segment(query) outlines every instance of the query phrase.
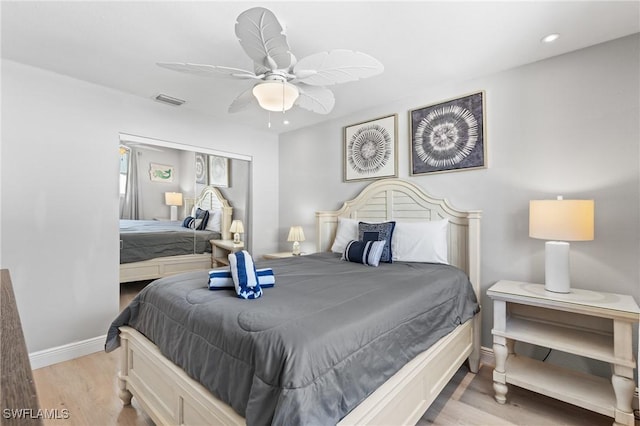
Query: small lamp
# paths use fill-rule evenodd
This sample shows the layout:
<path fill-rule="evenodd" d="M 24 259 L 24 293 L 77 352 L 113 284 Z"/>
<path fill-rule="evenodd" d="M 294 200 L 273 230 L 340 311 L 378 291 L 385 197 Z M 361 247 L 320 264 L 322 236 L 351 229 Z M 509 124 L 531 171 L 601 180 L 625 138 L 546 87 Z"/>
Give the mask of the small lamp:
<path fill-rule="evenodd" d="M 181 206 L 183 203 L 183 194 L 176 192 L 165 192 L 165 204 L 170 206 L 170 220 L 175 221 L 177 220 L 177 206 Z"/>
<path fill-rule="evenodd" d="M 548 240 L 545 244 L 545 290 L 560 293 L 570 293 L 570 273 L 569 258 L 570 244 L 566 241 L 589 241 L 594 239 L 594 200 L 563 200 L 561 196 L 556 200 L 530 200 L 529 237 Z"/>
<path fill-rule="evenodd" d="M 244 229 L 243 224 L 241 220 L 233 220 L 230 228 L 230 232 L 234 233 L 234 236 L 233 241 L 234 245 L 239 245 L 240 243 L 240 234 L 244 233 Z"/>
<path fill-rule="evenodd" d="M 305 241 L 305 238 L 302 226 L 292 226 L 289 231 L 287 242 L 293 242 L 292 254 L 296 256 L 300 255 L 300 246 L 299 241 Z"/>

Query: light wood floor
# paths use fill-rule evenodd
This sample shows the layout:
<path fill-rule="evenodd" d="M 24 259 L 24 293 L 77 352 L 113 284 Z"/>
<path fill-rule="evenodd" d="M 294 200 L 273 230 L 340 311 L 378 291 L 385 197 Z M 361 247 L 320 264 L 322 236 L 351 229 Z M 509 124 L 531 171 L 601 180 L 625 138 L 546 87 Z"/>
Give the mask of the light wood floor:
<path fill-rule="evenodd" d="M 509 385 L 508 404 L 498 405 L 493 398 L 491 366 L 482 366 L 478 374 L 473 374 L 463 365 L 422 418 L 417 425 L 509 425 L 554 426 L 558 425 L 579 426 L 610 426 L 613 419 Z M 34 375 L 41 408 L 46 409 L 69 409 L 70 419 L 44 421 L 48 425 L 153 425 L 153 423 L 140 407 L 134 398 L 131 406 L 123 406 L 118 396 L 117 379 L 119 350 L 108 354 L 102 352 L 35 370 Z M 141 289 L 144 283 L 123 290 L 120 301 L 123 306 Z"/>

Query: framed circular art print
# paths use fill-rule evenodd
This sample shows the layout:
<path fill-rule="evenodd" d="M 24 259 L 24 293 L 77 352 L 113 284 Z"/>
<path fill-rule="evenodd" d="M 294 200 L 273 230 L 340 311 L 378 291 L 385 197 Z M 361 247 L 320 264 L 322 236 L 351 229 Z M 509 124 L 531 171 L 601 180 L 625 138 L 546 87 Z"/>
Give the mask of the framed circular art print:
<path fill-rule="evenodd" d="M 397 176 L 397 113 L 372 120 L 344 127 L 344 182 Z"/>
<path fill-rule="evenodd" d="M 486 168 L 485 116 L 484 111 L 485 93 L 482 91 L 409 111 L 411 175 L 439 172 L 455 171 L 482 168 Z"/>

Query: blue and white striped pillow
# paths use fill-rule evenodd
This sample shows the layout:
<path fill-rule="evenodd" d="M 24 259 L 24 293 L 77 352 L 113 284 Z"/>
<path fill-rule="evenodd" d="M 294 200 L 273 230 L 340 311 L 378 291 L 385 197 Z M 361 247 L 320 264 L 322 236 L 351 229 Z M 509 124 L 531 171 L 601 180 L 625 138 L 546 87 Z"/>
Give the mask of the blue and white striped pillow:
<path fill-rule="evenodd" d="M 256 272 L 255 266 L 250 254 L 245 249 L 228 255 L 229 265 L 232 278 L 235 286 L 236 292 L 239 298 L 250 299 L 255 299 L 262 296 L 262 290 L 260 286 Z"/>
<path fill-rule="evenodd" d="M 365 264 L 365 265 L 377 267 L 379 263 L 387 240 L 375 241 L 358 241 L 352 240 L 347 245 L 343 254 L 342 259 L 347 261 Z"/>

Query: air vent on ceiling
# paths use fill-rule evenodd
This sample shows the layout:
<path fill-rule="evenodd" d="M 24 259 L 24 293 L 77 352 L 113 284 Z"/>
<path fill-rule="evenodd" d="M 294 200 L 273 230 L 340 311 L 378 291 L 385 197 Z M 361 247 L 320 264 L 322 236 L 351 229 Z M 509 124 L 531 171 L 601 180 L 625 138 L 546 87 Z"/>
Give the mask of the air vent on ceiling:
<path fill-rule="evenodd" d="M 163 94 L 158 94 L 155 98 L 157 101 L 169 104 L 176 106 L 179 106 L 185 103 L 185 101 L 180 99 L 168 96 Z"/>

